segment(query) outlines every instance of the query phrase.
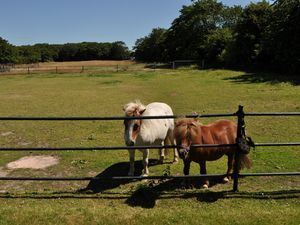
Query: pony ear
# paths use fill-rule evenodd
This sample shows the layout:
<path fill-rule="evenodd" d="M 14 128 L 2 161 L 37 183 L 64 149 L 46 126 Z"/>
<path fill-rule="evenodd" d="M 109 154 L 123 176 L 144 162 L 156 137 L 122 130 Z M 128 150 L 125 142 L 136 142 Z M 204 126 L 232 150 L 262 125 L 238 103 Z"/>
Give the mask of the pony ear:
<path fill-rule="evenodd" d="M 140 115 L 141 115 L 145 112 L 146 108 L 143 108 L 139 110 Z"/>
<path fill-rule="evenodd" d="M 145 112 L 146 108 L 144 105 L 140 104 L 138 107 L 138 109 L 137 109 L 140 115 L 141 115 Z"/>
<path fill-rule="evenodd" d="M 192 125 L 197 127 L 198 126 L 198 122 L 196 120 L 191 123 Z"/>

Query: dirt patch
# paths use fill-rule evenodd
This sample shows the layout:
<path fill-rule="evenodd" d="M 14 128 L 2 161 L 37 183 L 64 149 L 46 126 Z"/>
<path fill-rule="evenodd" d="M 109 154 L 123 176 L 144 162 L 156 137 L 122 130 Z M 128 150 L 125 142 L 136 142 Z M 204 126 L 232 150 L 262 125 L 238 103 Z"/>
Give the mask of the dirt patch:
<path fill-rule="evenodd" d="M 55 157 L 51 156 L 25 156 L 27 157 L 23 157 L 15 161 L 9 163 L 5 166 L 9 169 L 42 169 L 55 165 L 59 163 L 59 159 Z"/>
<path fill-rule="evenodd" d="M 4 132 L 0 133 L 0 135 L 4 137 L 7 136 L 12 135 L 14 133 L 10 131 L 6 132 Z"/>
<path fill-rule="evenodd" d="M 4 170 L 3 171 L 3 167 L 0 167 L 0 177 L 4 177 L 7 176 L 8 172 Z"/>

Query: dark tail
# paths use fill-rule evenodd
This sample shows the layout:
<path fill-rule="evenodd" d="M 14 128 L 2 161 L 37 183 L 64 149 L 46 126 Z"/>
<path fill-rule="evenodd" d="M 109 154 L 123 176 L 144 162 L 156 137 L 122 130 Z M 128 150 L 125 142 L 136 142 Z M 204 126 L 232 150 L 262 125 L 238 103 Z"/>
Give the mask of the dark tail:
<path fill-rule="evenodd" d="M 249 169 L 251 168 L 253 164 L 252 161 L 248 156 L 249 155 L 244 154 L 240 154 L 239 157 L 240 162 L 240 166 L 239 170 L 246 168 Z"/>

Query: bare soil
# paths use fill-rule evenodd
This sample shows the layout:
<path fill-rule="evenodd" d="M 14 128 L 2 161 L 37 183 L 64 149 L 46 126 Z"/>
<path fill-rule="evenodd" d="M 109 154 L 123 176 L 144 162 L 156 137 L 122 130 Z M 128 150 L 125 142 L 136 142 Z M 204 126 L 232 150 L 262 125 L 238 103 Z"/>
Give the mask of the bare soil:
<path fill-rule="evenodd" d="M 44 169 L 51 166 L 55 165 L 59 163 L 59 159 L 55 157 L 51 156 L 43 155 L 39 155 L 41 156 L 26 156 L 19 159 L 15 161 L 11 162 L 6 165 L 7 169 Z"/>

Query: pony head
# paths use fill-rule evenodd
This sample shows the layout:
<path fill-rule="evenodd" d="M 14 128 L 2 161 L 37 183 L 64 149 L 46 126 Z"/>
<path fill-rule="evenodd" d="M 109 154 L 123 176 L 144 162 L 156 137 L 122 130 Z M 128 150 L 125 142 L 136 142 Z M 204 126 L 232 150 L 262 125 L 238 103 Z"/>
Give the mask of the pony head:
<path fill-rule="evenodd" d="M 198 131 L 197 127 L 201 124 L 195 119 L 191 119 L 183 118 L 185 119 L 180 119 L 175 122 L 174 136 L 176 140 L 177 145 L 182 146 L 178 148 L 179 157 L 183 159 L 186 159 L 190 150 L 190 146 L 192 145 L 193 141 L 193 137 Z"/>
<path fill-rule="evenodd" d="M 124 134 L 124 139 L 127 146 L 133 146 L 140 131 L 142 120 L 138 119 L 125 119 L 124 122 L 125 129 Z M 126 104 L 123 108 L 124 113 L 125 111 L 125 116 L 128 117 L 137 117 L 142 115 L 146 109 L 146 107 L 138 100 Z"/>

